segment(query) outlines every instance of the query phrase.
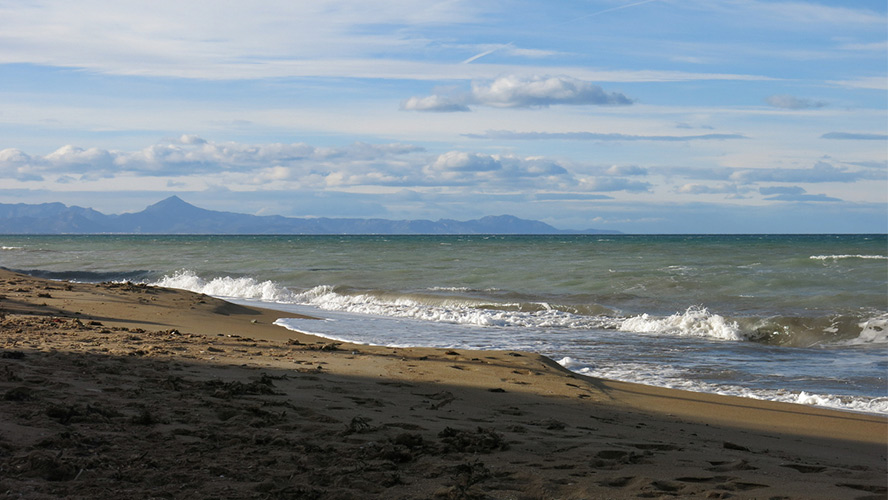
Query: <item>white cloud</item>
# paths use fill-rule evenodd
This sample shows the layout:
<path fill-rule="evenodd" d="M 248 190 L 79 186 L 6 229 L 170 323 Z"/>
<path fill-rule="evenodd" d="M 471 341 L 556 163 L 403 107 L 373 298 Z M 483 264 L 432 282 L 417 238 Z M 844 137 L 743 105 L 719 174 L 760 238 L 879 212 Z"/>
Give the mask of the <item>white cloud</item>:
<path fill-rule="evenodd" d="M 478 104 L 495 107 L 543 107 L 560 104 L 577 105 L 627 105 L 633 102 L 621 93 L 607 93 L 601 87 L 579 79 L 561 76 L 518 77 L 513 75 L 498 78 L 489 83 L 473 82 L 472 87 L 472 98 Z"/>
<path fill-rule="evenodd" d="M 430 171 L 469 172 L 485 172 L 499 169 L 503 167 L 500 162 L 492 156 L 483 154 L 461 152 L 459 151 L 452 151 L 440 155 L 429 167 Z"/>
<path fill-rule="evenodd" d="M 31 157 L 19 149 L 13 148 L 9 148 L 0 150 L 0 165 L 8 165 L 19 164 L 21 165 L 30 163 Z"/>
<path fill-rule="evenodd" d="M 461 23 L 473 20 L 480 10 L 474 3 L 461 0 L 442 1 L 418 0 L 407 7 L 399 0 L 379 0 L 370 4 L 356 0 L 338 0 L 334 2 L 230 2 L 158 0 L 150 3 L 115 2 L 106 0 L 82 0 L 74 4 L 60 0 L 47 0 L 38 4 L 0 6 L 0 12 L 5 22 L 4 36 L 6 42 L 5 58 L 11 62 L 39 62 L 53 65 L 87 67 L 116 73 L 128 66 L 126 56 L 134 57 L 148 70 L 191 63 L 198 67 L 232 61 L 246 62 L 251 59 L 293 58 L 298 59 L 322 56 L 346 57 L 386 50 L 393 51 L 412 42 L 396 29 L 379 30 L 378 26 L 399 27 Z"/>
<path fill-rule="evenodd" d="M 592 81 L 682 81 L 704 79 L 763 79 L 759 76 L 639 70 L 599 71 L 586 65 L 531 67 L 520 64 L 462 64 L 457 60 L 429 60 L 429 52 L 453 57 L 452 49 L 471 46 L 487 53 L 495 48 L 512 57 L 542 59 L 559 55 L 559 51 L 536 47 L 517 47 L 512 44 L 482 45 L 446 41 L 435 31 L 445 26 L 457 41 L 465 39 L 463 29 L 492 16 L 505 17 L 500 4 L 465 0 L 419 0 L 405 4 L 402 0 L 311 2 L 212 2 L 208 0 L 136 2 L 46 0 L 38 3 L 0 2 L 0 16 L 5 22 L 0 44 L 0 63 L 18 63 L 84 69 L 103 74 L 220 80 L 298 77 L 380 78 L 414 80 L 469 80 L 509 74 L 561 73 Z"/>
<path fill-rule="evenodd" d="M 467 111 L 469 105 L 475 105 L 502 108 L 515 108 L 548 107 L 554 105 L 630 105 L 633 101 L 621 93 L 604 91 L 601 87 L 580 79 L 564 76 L 525 76 L 510 75 L 497 78 L 491 81 L 476 81 L 472 83 L 471 92 L 463 95 L 443 95 L 435 94 L 425 97 L 411 97 L 401 105 L 403 110 L 430 111 Z"/>
<path fill-rule="evenodd" d="M 428 154 L 422 147 L 399 143 L 382 144 L 354 143 L 343 147 L 321 148 L 302 143 L 249 144 L 232 142 L 215 142 L 189 135 L 166 140 L 135 151 L 116 151 L 65 146 L 46 156 L 31 156 L 17 149 L 0 150 L 0 177 L 25 181 L 42 180 L 46 175 L 70 184 L 79 181 L 128 177 L 176 180 L 194 182 L 229 184 L 240 187 L 248 186 L 278 189 L 288 186 L 301 188 L 407 186 L 422 187 L 458 185 L 505 191 L 521 186 L 542 186 L 557 187 L 575 182 L 567 170 L 555 162 L 544 158 L 452 151 L 437 155 Z"/>
<path fill-rule="evenodd" d="M 14 148 L 0 150 L 0 177 L 26 182 L 31 181 L 42 181 L 43 177 L 39 174 L 33 164 L 33 159 L 25 153 Z"/>
<path fill-rule="evenodd" d="M 183 144 L 193 145 L 194 144 L 204 144 L 208 141 L 196 135 L 183 134 L 178 140 Z"/>
<path fill-rule="evenodd" d="M 796 168 L 790 169 L 770 168 L 742 169 L 735 170 L 730 176 L 730 180 L 744 184 L 751 184 L 763 182 L 812 183 L 820 183 L 837 182 L 842 183 L 855 182 L 859 180 L 885 178 L 888 174 L 862 170 L 857 171 L 836 167 L 829 163 L 822 161 L 818 161 L 812 167 L 800 169 Z"/>
<path fill-rule="evenodd" d="M 608 175 L 617 176 L 623 176 L 644 175 L 648 174 L 647 169 L 634 165 L 613 165 L 604 172 Z"/>
<path fill-rule="evenodd" d="M 91 164 L 101 166 L 109 166 L 112 162 L 112 155 L 107 151 L 94 148 L 84 149 L 70 145 L 66 145 L 45 156 L 44 159 L 51 164 L 68 166 L 79 165 L 86 165 Z"/>
<path fill-rule="evenodd" d="M 462 112 L 471 111 L 465 102 L 465 98 L 436 95 L 432 95 L 423 98 L 417 97 L 411 97 L 402 103 L 401 109 L 411 111 L 451 112 Z"/>
<path fill-rule="evenodd" d="M 424 179 L 418 180 L 418 184 L 435 185 L 462 185 L 494 191 L 508 191 L 519 186 L 553 187 L 577 183 L 565 168 L 552 161 L 534 157 L 524 158 L 512 155 L 492 155 L 459 151 L 451 151 L 440 155 L 423 168 Z"/>
<path fill-rule="evenodd" d="M 66 145 L 47 155 L 32 155 L 15 148 L 0 150 L 0 175 L 8 187 L 44 182 L 44 187 L 61 190 L 94 189 L 120 190 L 121 186 L 172 187 L 181 190 L 201 190 L 224 186 L 231 190 L 260 192 L 310 190 L 320 192 L 391 193 L 404 188 L 425 193 L 436 192 L 517 196 L 549 202 L 605 199 L 601 193 L 615 193 L 637 200 L 683 200 L 688 195 L 721 195 L 740 200 L 740 195 L 775 201 L 788 201 L 791 195 L 798 201 L 824 201 L 837 195 L 851 200 L 847 192 L 870 180 L 886 181 L 884 163 L 869 165 L 820 161 L 807 168 L 714 168 L 627 164 L 597 165 L 593 163 L 559 160 L 541 155 L 495 154 L 466 150 L 453 150 L 442 153 L 430 152 L 416 145 L 401 143 L 372 144 L 359 142 L 337 147 L 318 147 L 304 143 L 279 143 L 257 144 L 213 141 L 194 134 L 174 137 L 131 152 Z M 759 190 L 758 186 L 775 187 L 790 184 L 808 187 L 811 183 L 831 183 L 829 196 Z"/>

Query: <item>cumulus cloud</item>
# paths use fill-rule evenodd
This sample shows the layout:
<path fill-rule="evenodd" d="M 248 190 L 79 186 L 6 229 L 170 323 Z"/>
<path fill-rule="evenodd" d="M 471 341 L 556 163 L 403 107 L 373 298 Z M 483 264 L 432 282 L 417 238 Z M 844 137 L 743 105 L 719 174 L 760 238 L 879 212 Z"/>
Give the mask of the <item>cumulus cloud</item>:
<path fill-rule="evenodd" d="M 820 108 L 826 106 L 826 102 L 797 97 L 789 95 L 771 95 L 765 101 L 770 105 L 777 108 L 795 110 Z"/>
<path fill-rule="evenodd" d="M 31 179 L 40 174 L 83 175 L 93 178 L 126 173 L 142 176 L 183 176 L 231 172 L 258 173 L 263 170 L 287 167 L 295 175 L 309 174 L 324 167 L 325 163 L 330 162 L 345 166 L 386 160 L 423 151 L 422 147 L 400 144 L 381 144 L 377 145 L 358 143 L 338 148 L 319 148 L 303 143 L 248 144 L 232 142 L 212 142 L 197 136 L 185 135 L 177 138 L 165 140 L 136 151 L 120 151 L 91 148 L 86 149 L 70 145 L 64 146 L 47 155 L 30 156 L 20 150 L 8 149 L 0 151 L 0 172 L 8 177 L 19 178 L 26 173 Z M 263 176 L 269 179 L 281 177 L 281 170 L 276 170 L 273 176 Z"/>
<path fill-rule="evenodd" d="M 191 185 L 230 185 L 252 189 L 317 189 L 379 186 L 408 188 L 413 187 L 464 186 L 489 192 L 508 192 L 520 188 L 561 189 L 578 183 L 566 168 L 547 158 L 491 154 L 463 151 L 452 151 L 441 154 L 429 154 L 422 147 L 399 143 L 382 144 L 354 143 L 346 146 L 321 148 L 302 143 L 251 144 L 232 142 L 214 142 L 197 136 L 185 135 L 165 140 L 136 151 L 119 151 L 65 146 L 46 156 L 31 156 L 17 149 L 0 150 L 0 178 L 38 181 L 48 177 L 52 181 L 69 183 L 121 176 L 158 179 L 152 182 L 187 182 Z"/>
<path fill-rule="evenodd" d="M 8 148 L 6 149 L 0 150 L 0 164 L 25 164 L 29 163 L 31 159 L 29 155 L 18 149 L 14 148 Z"/>
<path fill-rule="evenodd" d="M 467 111 L 471 105 L 505 108 L 537 108 L 555 105 L 630 105 L 633 101 L 621 93 L 615 92 L 607 92 L 600 87 L 589 82 L 566 76 L 541 76 L 521 77 L 513 75 L 506 75 L 491 81 L 473 82 L 469 93 L 461 94 L 435 94 L 425 97 L 412 97 L 403 102 L 401 106 L 403 110 L 444 112 L 453 111 Z"/>
<path fill-rule="evenodd" d="M 390 192 L 395 189 L 525 196 L 529 200 L 558 200 L 563 193 L 569 193 L 566 199 L 598 199 L 612 193 L 665 195 L 723 195 L 736 198 L 764 186 L 807 185 L 813 183 L 884 181 L 888 176 L 884 163 L 864 164 L 819 161 L 808 168 L 715 168 L 613 164 L 563 163 L 552 158 L 458 150 L 436 153 L 411 144 L 393 143 L 384 144 L 354 143 L 337 147 L 318 147 L 303 143 L 254 144 L 234 142 L 219 142 L 184 134 L 129 152 L 67 145 L 45 155 L 32 155 L 17 149 L 0 149 L 0 178 L 26 182 L 66 183 L 69 188 L 97 180 L 108 186 L 120 186 L 124 178 L 131 186 L 133 180 L 145 186 L 186 186 L 194 190 L 226 185 L 232 189 L 269 192 L 277 190 L 331 192 L 335 191 Z M 832 201 L 828 196 L 768 187 L 758 191 L 761 196 L 776 201 Z M 548 198 L 533 198 L 537 194 L 546 194 Z"/>
<path fill-rule="evenodd" d="M 183 144 L 206 144 L 207 142 L 206 140 L 196 135 L 182 134 L 178 140 Z"/>
<path fill-rule="evenodd" d="M 62 171 L 70 173 L 88 174 L 92 176 L 107 176 L 109 172 L 114 170 L 114 154 L 108 151 L 96 148 L 84 149 L 70 145 L 66 145 L 47 155 L 41 156 L 37 155 L 32 156 L 16 149 L 7 149 L 0 151 L 0 172 L 11 178 L 27 181 L 36 181 L 43 180 L 43 174 L 53 172 Z"/>
<path fill-rule="evenodd" d="M 96 148 L 85 149 L 70 145 L 66 145 L 45 156 L 44 160 L 53 165 L 69 169 L 76 168 L 88 168 L 93 167 L 106 168 L 112 166 L 114 162 L 114 157 L 112 153 L 108 151 Z"/>
<path fill-rule="evenodd" d="M 43 180 L 42 176 L 37 172 L 33 164 L 33 158 L 22 151 L 14 148 L 0 150 L 0 176 L 21 181 L 39 181 Z"/>
<path fill-rule="evenodd" d="M 512 155 L 490 155 L 482 153 L 471 153 L 459 151 L 451 151 L 440 155 L 423 168 L 424 177 L 420 182 L 427 185 L 471 185 L 493 190 L 507 190 L 513 187 L 532 185 L 543 187 L 547 185 L 551 187 L 574 183 L 572 176 L 565 168 L 549 160 L 531 157 L 520 157 Z"/>
<path fill-rule="evenodd" d="M 575 78 L 543 76 L 525 78 L 514 76 L 505 76 L 488 83 L 473 82 L 472 87 L 472 95 L 481 104 L 497 107 L 544 107 L 556 104 L 591 105 L 628 105 L 633 102 L 623 94 L 605 92 L 601 87 Z"/>
<path fill-rule="evenodd" d="M 486 172 L 500 169 L 502 166 L 500 162 L 492 156 L 483 154 L 461 152 L 457 151 L 452 151 L 441 155 L 429 166 L 430 170 L 437 171 L 466 172 Z"/>
<path fill-rule="evenodd" d="M 648 172 L 647 169 L 634 165 L 613 165 L 606 170 L 605 173 L 612 176 L 626 176 L 647 175 Z"/>
<path fill-rule="evenodd" d="M 518 140 L 572 140 L 595 141 L 647 141 L 680 142 L 700 140 L 722 140 L 745 139 L 748 138 L 741 134 L 710 134 L 677 136 L 669 135 L 632 135 L 617 133 L 567 132 L 518 132 L 503 130 L 489 130 L 482 134 L 462 134 L 466 137 L 477 139 Z"/>
<path fill-rule="evenodd" d="M 463 97 L 453 97 L 438 95 L 434 95 L 423 98 L 417 97 L 412 97 L 403 102 L 401 106 L 401 110 L 428 112 L 467 112 L 471 110 L 466 103 L 467 99 Z"/>

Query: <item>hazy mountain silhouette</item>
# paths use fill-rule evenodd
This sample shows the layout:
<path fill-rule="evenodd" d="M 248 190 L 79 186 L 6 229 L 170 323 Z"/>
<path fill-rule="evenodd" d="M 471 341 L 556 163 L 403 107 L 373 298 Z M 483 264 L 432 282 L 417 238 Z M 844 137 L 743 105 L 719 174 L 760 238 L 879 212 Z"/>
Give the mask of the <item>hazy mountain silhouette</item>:
<path fill-rule="evenodd" d="M 582 234 L 619 233 L 614 231 L 592 229 L 583 231 L 561 230 L 539 221 L 521 219 L 510 215 L 492 216 L 466 221 L 443 219 L 437 221 L 336 218 L 301 218 L 277 216 L 261 216 L 209 210 L 194 206 L 174 195 L 135 213 L 107 215 L 91 209 L 55 203 L 33 204 L 0 204 L 0 234 L 89 234 L 112 233 L 135 234 Z"/>

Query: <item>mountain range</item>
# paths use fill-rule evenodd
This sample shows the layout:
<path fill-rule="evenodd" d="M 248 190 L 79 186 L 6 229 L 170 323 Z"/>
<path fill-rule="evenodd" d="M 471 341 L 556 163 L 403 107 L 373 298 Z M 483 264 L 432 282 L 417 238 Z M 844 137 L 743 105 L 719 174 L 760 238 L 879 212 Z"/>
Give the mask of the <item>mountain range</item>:
<path fill-rule="evenodd" d="M 92 209 L 55 203 L 33 204 L 0 204 L 0 234 L 614 234 L 620 231 L 600 230 L 561 230 L 540 221 L 527 220 L 508 215 L 492 216 L 466 221 L 444 219 L 436 220 L 399 220 L 344 218 L 301 218 L 278 216 L 261 216 L 209 210 L 191 205 L 177 196 L 171 196 L 138 212 L 107 215 Z"/>

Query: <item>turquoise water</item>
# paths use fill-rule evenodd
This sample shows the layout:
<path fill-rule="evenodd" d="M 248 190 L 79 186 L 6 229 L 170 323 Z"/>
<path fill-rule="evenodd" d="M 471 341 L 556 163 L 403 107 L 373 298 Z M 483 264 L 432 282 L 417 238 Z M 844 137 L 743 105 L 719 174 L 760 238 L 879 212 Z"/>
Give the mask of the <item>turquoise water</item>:
<path fill-rule="evenodd" d="M 0 236 L 0 266 L 55 279 L 86 281 L 127 280 L 195 290 L 228 298 L 323 317 L 326 321 L 284 321 L 285 326 L 339 339 L 367 343 L 531 350 L 547 354 L 577 372 L 651 384 L 888 414 L 888 337 L 888 242 L 885 235 L 719 236 L 672 236 L 586 235 L 574 236 Z"/>

